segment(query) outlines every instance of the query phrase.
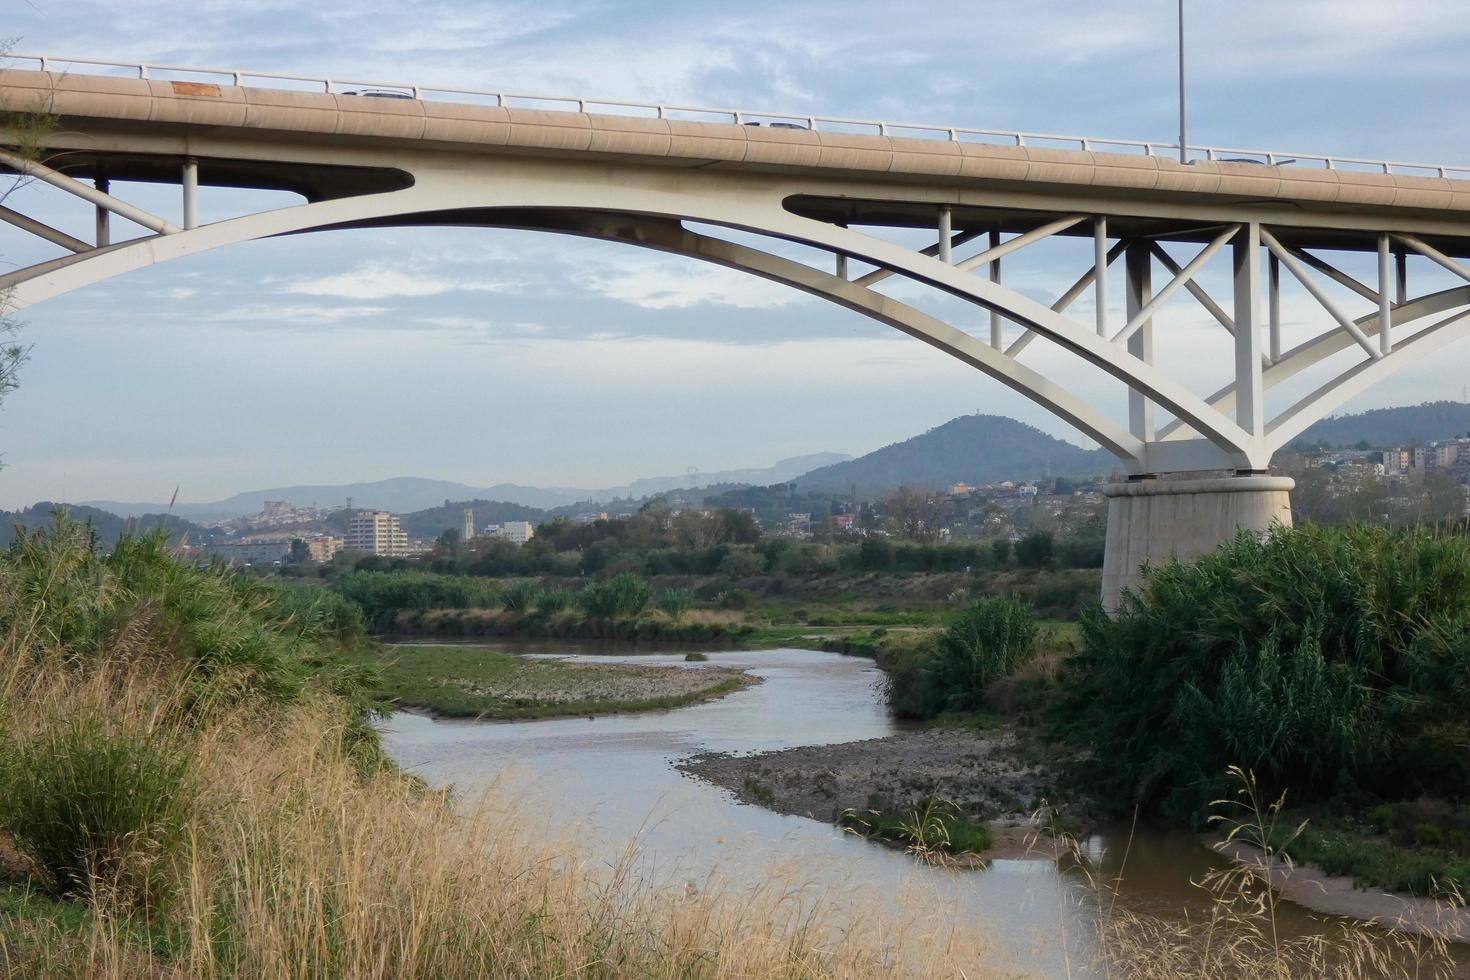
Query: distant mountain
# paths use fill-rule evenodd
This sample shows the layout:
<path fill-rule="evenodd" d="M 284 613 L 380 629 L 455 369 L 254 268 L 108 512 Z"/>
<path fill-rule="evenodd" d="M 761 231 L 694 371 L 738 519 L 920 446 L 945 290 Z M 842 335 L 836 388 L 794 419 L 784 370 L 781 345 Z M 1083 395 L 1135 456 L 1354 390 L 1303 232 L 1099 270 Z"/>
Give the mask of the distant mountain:
<path fill-rule="evenodd" d="M 1331 448 L 1352 447 L 1364 442 L 1371 448 L 1386 448 L 1462 437 L 1470 432 L 1470 404 L 1451 401 L 1436 401 L 1418 405 L 1368 410 L 1360 413 L 1337 416 L 1322 420 L 1309 427 L 1291 444 L 1297 448 L 1322 446 Z"/>
<path fill-rule="evenodd" d="M 638 480 L 627 486 L 598 492 L 595 496 L 583 499 L 608 500 L 621 497 L 639 498 L 678 489 L 690 488 L 691 482 L 706 488 L 724 484 L 765 485 L 788 482 L 813 470 L 852 459 L 848 454 L 824 452 L 783 459 L 766 468 L 705 472 L 699 472 L 681 477 L 664 477 Z"/>
<path fill-rule="evenodd" d="M 75 521 L 90 523 L 96 532 L 101 544 L 107 546 L 116 541 L 125 530 L 131 533 L 147 532 L 159 527 L 166 528 L 170 541 L 176 542 L 185 537 L 190 544 L 204 544 L 218 532 L 208 530 L 179 517 L 166 514 L 153 514 L 130 518 L 124 518 L 107 511 L 84 505 L 62 505 L 47 501 L 35 504 L 28 508 L 12 512 L 0 511 L 0 546 L 8 545 L 15 533 L 17 526 L 24 532 L 30 532 L 52 524 L 54 509 L 61 508 Z"/>
<path fill-rule="evenodd" d="M 542 509 L 564 507 L 583 502 L 642 497 L 690 486 L 691 475 L 640 479 L 626 486 L 597 489 L 527 486 L 505 483 L 479 488 L 456 482 L 413 477 L 404 477 L 354 484 L 293 486 L 243 492 L 218 502 L 173 505 L 172 514 L 204 522 L 260 513 L 266 500 L 285 500 L 297 506 L 341 507 L 350 496 L 355 507 L 383 509 L 402 514 L 444 506 L 447 501 L 492 501 Z M 769 484 L 785 482 L 812 469 L 852 458 L 842 453 L 820 453 L 780 460 L 771 467 L 698 473 L 692 478 L 705 487 L 718 484 Z M 83 504 L 124 517 L 171 511 L 163 504 L 91 500 Z"/>
<path fill-rule="evenodd" d="M 825 490 L 844 493 L 854 488 L 859 496 L 878 494 L 905 483 L 940 489 L 958 482 L 977 484 L 1058 476 L 1079 477 L 1109 474 L 1120 467 L 1115 457 L 1101 449 L 1087 450 L 1053 437 L 1029 425 L 1007 417 L 979 414 L 957 418 L 925 433 L 848 461 L 815 470 L 793 481 L 803 490 Z"/>

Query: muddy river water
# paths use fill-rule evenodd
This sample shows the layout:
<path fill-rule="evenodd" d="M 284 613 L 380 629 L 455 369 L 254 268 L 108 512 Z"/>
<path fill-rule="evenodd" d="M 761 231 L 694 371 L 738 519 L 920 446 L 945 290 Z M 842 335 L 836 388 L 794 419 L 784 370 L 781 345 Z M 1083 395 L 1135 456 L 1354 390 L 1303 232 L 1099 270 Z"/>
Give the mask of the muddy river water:
<path fill-rule="evenodd" d="M 1004 952 L 1004 959 L 1037 976 L 1064 973 L 1062 936 L 1081 960 L 1097 901 L 1076 871 L 1064 871 L 1049 859 L 995 860 L 981 870 L 950 870 L 919 864 L 903 852 L 841 832 L 830 824 L 737 803 L 728 791 L 675 770 L 676 761 L 704 751 L 745 753 L 874 738 L 897 731 L 875 688 L 881 674 L 865 659 L 801 650 L 711 652 L 709 663 L 749 670 L 763 682 L 718 700 L 660 713 L 520 722 L 447 721 L 400 713 L 385 723 L 386 748 L 394 761 L 434 785 L 454 784 L 467 796 L 494 783 L 554 832 L 573 830 L 592 854 L 614 862 L 636 836 L 640 871 L 677 887 L 702 882 L 712 873 L 736 884 L 768 882 L 773 876 L 894 907 L 926 902 L 961 929 L 983 929 Z M 1085 849 L 1103 875 L 1114 875 L 1127 854 L 1120 900 L 1136 911 L 1176 915 L 1206 906 L 1206 895 L 1192 883 L 1220 861 L 1191 834 L 1119 829 L 1096 834 Z M 683 664 L 681 656 L 577 654 L 608 662 Z M 1320 920 L 1291 905 L 1284 914 L 1291 931 L 1321 928 Z"/>

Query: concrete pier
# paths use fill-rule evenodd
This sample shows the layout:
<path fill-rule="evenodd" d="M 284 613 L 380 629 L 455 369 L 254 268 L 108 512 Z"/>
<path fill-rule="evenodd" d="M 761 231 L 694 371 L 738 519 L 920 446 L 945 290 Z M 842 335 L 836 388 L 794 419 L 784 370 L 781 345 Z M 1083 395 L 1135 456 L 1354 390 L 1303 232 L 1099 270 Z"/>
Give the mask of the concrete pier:
<path fill-rule="evenodd" d="M 1209 552 L 1242 528 L 1263 532 L 1276 523 L 1289 526 L 1292 521 L 1289 493 L 1295 486 L 1291 478 L 1270 476 L 1233 476 L 1199 479 L 1187 473 L 1107 485 L 1108 511 L 1101 601 L 1110 612 L 1115 609 L 1123 589 L 1137 586 L 1141 580 L 1139 569 L 1146 562 L 1158 565 L 1172 556 L 1190 558 Z"/>

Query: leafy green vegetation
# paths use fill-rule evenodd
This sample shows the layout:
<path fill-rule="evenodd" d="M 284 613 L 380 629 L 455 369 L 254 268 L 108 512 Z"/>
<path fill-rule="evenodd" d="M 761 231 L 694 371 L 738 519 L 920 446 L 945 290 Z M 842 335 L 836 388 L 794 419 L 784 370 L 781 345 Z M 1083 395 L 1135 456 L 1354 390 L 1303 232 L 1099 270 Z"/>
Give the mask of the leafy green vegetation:
<path fill-rule="evenodd" d="M 1153 568 L 1141 593 L 1126 595 L 1113 618 L 1093 611 L 1081 623 L 1082 650 L 1067 670 L 1067 693 L 1057 712 L 1063 730 L 1109 764 L 1095 767 L 1097 790 L 1119 807 L 1137 806 L 1189 823 L 1201 823 L 1223 791 L 1227 765 L 1251 770 L 1272 792 L 1289 789 L 1298 805 L 1329 799 L 1408 799 L 1424 794 L 1462 800 L 1470 789 L 1470 763 L 1462 751 L 1470 725 L 1464 710 L 1470 690 L 1470 540 L 1424 531 L 1306 525 L 1254 537 L 1243 533 L 1209 556 Z"/>
<path fill-rule="evenodd" d="M 724 668 L 688 670 L 677 667 L 585 664 L 553 659 L 529 658 L 480 647 L 456 646 L 366 648 L 357 655 L 361 661 L 378 669 L 382 678 L 380 693 L 401 706 L 426 710 L 447 716 L 519 719 L 602 714 L 669 709 L 724 695 L 747 685 L 748 677 Z"/>
<path fill-rule="evenodd" d="M 917 853 L 980 854 L 993 847 L 993 834 L 987 825 L 970 819 L 957 811 L 953 806 L 932 799 L 924 807 L 911 811 L 872 810 L 860 812 L 849 810 L 839 816 L 839 825 L 861 834 L 905 844 Z"/>
<path fill-rule="evenodd" d="M 339 594 L 359 607 L 367 623 L 375 630 L 382 630 L 390 626 L 395 616 L 402 611 L 452 608 L 457 609 L 485 608 L 497 605 L 503 600 L 504 592 L 498 584 L 479 578 L 408 571 L 387 572 L 357 571 L 336 580 L 333 587 Z"/>
<path fill-rule="evenodd" d="M 624 572 L 606 580 L 589 584 L 577 594 L 578 601 L 588 616 L 600 619 L 632 618 L 643 611 L 653 599 L 653 590 L 644 579 L 632 573 Z"/>
<path fill-rule="evenodd" d="M 10 832 L 17 847 L 37 864 L 60 894 L 85 894 L 96 880 L 108 880 L 130 900 L 146 904 L 158 899 L 163 865 L 179 853 L 185 817 L 193 791 L 188 774 L 188 754 L 180 736 L 170 728 L 129 730 L 111 718 L 70 718 L 32 738 L 5 745 L 0 760 L 0 824 Z"/>
<path fill-rule="evenodd" d="M 982 708 L 982 700 L 989 686 L 1031 662 L 1036 657 L 1040 626 L 1034 612 L 1026 605 L 1006 596 L 981 599 L 951 617 L 943 631 L 934 636 L 913 638 L 906 642 L 878 646 L 878 662 L 885 672 L 885 694 L 890 708 L 901 717 L 930 719 L 947 712 L 973 712 Z"/>

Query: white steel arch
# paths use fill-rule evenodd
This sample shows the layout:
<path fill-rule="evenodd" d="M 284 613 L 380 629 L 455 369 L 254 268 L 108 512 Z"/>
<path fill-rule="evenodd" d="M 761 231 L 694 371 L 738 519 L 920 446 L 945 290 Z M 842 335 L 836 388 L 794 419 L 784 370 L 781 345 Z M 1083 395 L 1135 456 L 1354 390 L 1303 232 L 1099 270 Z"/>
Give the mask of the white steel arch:
<path fill-rule="evenodd" d="M 618 195 L 630 213 L 725 226 L 813 246 L 881 266 L 1000 313 L 1071 350 L 1192 423 L 1225 454 L 1225 464 L 1249 469 L 1255 460 L 1251 437 L 1213 408 L 1156 369 L 1028 297 L 919 252 L 913 252 L 876 237 L 792 214 L 778 203 L 737 200 L 690 200 L 677 193 L 652 187 Z M 0 289 L 10 289 L 10 306 L 17 310 L 127 272 L 236 243 L 345 225 L 360 225 L 423 214 L 531 209 L 601 214 L 585 185 L 533 182 L 494 181 L 448 188 L 427 181 L 399 191 L 296 205 L 181 230 L 173 230 L 70 255 L 0 276 Z M 1053 411 L 1115 453 L 1131 473 L 1148 469 L 1144 440 L 1126 437 L 1097 410 L 1082 411 L 1083 402 L 1002 351 L 978 352 L 978 344 L 960 330 L 906 307 L 895 326 L 967 362 Z M 767 275 L 888 322 L 876 313 L 892 301 L 857 284 L 846 290 L 817 287 L 790 263 L 779 274 Z M 755 254 L 774 261 L 776 256 L 747 249 L 731 267 L 756 272 Z"/>
<path fill-rule="evenodd" d="M 1057 310 L 970 271 L 1082 221 L 1086 215 L 1066 216 L 960 262 L 945 261 L 946 247 L 912 250 L 863 232 L 791 213 L 778 198 L 715 194 L 699 198 L 655 186 L 620 189 L 617 213 L 596 206 L 602 194 L 586 182 L 543 179 L 438 181 L 431 175 L 404 189 L 293 205 L 184 229 L 153 218 L 154 235 L 99 247 L 67 242 L 70 254 L 1 276 L 0 285 L 14 310 L 144 267 L 241 242 L 337 227 L 444 220 L 443 215 L 467 215 L 455 223 L 497 226 L 496 212 L 561 215 L 541 230 L 590 235 L 688 255 L 782 282 L 873 318 L 930 344 L 1009 386 L 1068 422 L 1116 455 L 1131 474 L 1203 467 L 1264 471 L 1272 453 L 1316 419 L 1407 362 L 1460 337 L 1470 325 L 1463 315 L 1446 318 L 1394 352 L 1355 366 L 1252 433 L 1225 414 L 1237 407 L 1237 383 L 1206 399 L 1192 393 L 1122 344 L 1133 340 L 1169 294 L 1186 287 L 1200 295 L 1191 276 L 1241 229 L 1235 225 L 1216 235 L 1194 260 L 1182 266 L 1162 255 L 1177 275 L 1166 287 L 1138 304 L 1129 321 L 1113 338 L 1089 330 Z M 1037 336 L 1052 341 L 1125 383 L 1132 391 L 1176 415 L 1153 439 L 1127 430 L 1053 380 L 1022 364 L 1015 355 Z M 868 284 L 895 273 L 954 295 L 1028 328 L 1021 340 L 1003 350 L 870 289 Z M 684 231 L 677 223 L 688 220 L 796 242 L 880 267 L 855 282 L 767 252 Z M 1259 367 L 1262 387 L 1273 385 L 1354 344 L 1354 334 L 1331 330 Z M 1470 302 L 1470 284 L 1401 303 L 1392 317 L 1400 325 Z M 1102 276 L 1126 244 L 1120 240 L 1068 293 L 1072 297 Z M 1377 314 L 1355 321 L 1363 334 L 1378 334 Z M 1230 317 L 1209 301 L 1222 323 Z"/>

